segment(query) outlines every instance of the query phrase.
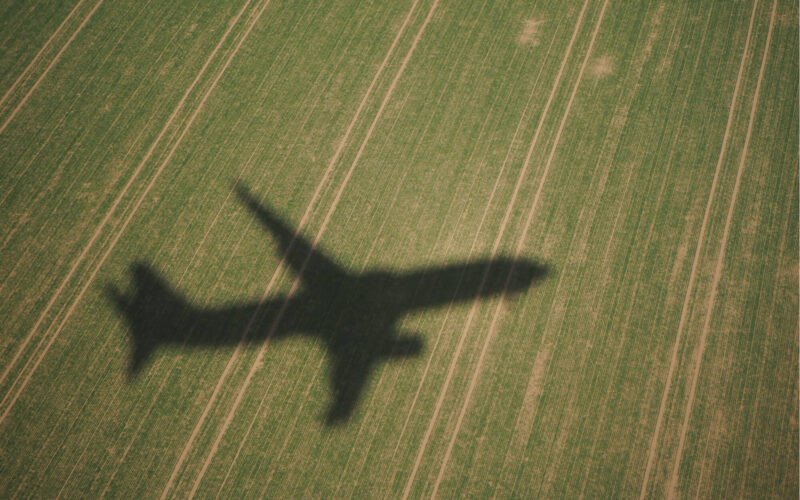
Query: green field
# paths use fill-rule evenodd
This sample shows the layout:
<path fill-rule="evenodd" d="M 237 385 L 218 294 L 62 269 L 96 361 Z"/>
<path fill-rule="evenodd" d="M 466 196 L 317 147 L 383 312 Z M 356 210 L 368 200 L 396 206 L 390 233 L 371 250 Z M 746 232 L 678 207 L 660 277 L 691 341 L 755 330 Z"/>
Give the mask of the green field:
<path fill-rule="evenodd" d="M 211 2 L 0 0 L 0 498 L 113 497 L 491 498 L 798 497 L 798 4 L 787 0 L 697 1 L 570 0 L 566 2 L 405 0 L 401 2 L 244 0 Z M 183 302 L 141 285 L 158 277 Z M 291 238 L 282 240 L 269 220 L 282 218 Z M 146 355 L 136 355 L 138 333 L 148 338 Z M 336 273 L 318 263 L 327 255 Z"/>

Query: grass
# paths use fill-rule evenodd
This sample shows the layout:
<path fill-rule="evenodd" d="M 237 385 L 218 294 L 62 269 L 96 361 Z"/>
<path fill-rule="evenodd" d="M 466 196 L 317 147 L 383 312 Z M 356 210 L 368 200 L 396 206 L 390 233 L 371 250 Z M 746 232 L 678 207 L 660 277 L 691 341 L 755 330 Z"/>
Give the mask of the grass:
<path fill-rule="evenodd" d="M 102 4 L 59 57 L 55 57 L 97 3 L 89 0 L 56 32 L 74 5 L 7 4 L 0 6 L 6 37 L 0 57 L 0 95 L 8 90 L 55 31 L 56 36 L 0 109 L 0 124 L 16 113 L 0 135 L 0 369 L 0 496 L 226 496 L 390 497 L 409 496 L 626 497 L 670 493 L 707 496 L 794 496 L 798 490 L 798 80 L 797 5 L 770 1 L 732 4 L 586 1 L 541 5 L 482 2 L 315 2 L 302 6 L 272 0 L 257 18 L 262 2 Z M 138 377 L 128 379 L 129 330 L 103 292 L 106 284 L 129 287 L 129 266 L 147 261 L 198 308 L 238 303 L 288 292 L 294 276 L 285 272 L 267 289 L 280 260 L 275 241 L 260 229 L 232 192 L 237 178 L 270 205 L 331 257 L 352 272 L 375 269 L 406 271 L 493 256 L 529 258 L 548 266 L 549 274 L 522 295 L 463 302 L 410 314 L 399 327 L 423 339 L 421 355 L 376 365 L 353 415 L 340 427 L 323 424 L 330 393 L 328 359 L 321 343 L 306 338 L 209 349 L 178 345 L 159 350 Z M 727 235 L 725 230 L 751 119 L 752 128 Z M 701 231 L 721 151 L 722 159 L 705 230 Z M 535 35 L 521 37 L 530 19 L 538 21 Z M 53 60 L 52 67 L 26 100 L 25 95 Z M 742 78 L 733 100 L 743 54 Z"/>

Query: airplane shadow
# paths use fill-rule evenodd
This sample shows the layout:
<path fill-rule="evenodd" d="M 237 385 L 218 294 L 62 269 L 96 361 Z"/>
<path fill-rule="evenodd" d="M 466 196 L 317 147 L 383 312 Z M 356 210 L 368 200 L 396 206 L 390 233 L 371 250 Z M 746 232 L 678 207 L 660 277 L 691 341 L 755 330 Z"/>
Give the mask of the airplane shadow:
<path fill-rule="evenodd" d="M 532 260 L 503 258 L 487 259 L 409 271 L 371 270 L 357 275 L 344 269 L 312 245 L 241 185 L 237 185 L 236 190 L 240 200 L 262 226 L 276 238 L 283 261 L 300 278 L 301 286 L 295 294 L 217 307 L 204 307 L 190 304 L 149 264 L 140 261 L 131 265 L 132 285 L 127 293 L 110 283 L 105 287 L 106 294 L 129 326 L 132 345 L 129 373 L 133 377 L 144 368 L 148 360 L 159 346 L 214 347 L 279 340 L 294 335 L 310 336 L 320 342 L 328 352 L 331 396 L 324 422 L 333 425 L 345 422 L 354 412 L 363 389 L 375 364 L 385 360 L 416 356 L 423 351 L 422 337 L 418 334 L 398 331 L 397 324 L 406 314 L 421 309 L 446 306 L 450 303 L 522 292 L 549 273 L 547 267 Z"/>

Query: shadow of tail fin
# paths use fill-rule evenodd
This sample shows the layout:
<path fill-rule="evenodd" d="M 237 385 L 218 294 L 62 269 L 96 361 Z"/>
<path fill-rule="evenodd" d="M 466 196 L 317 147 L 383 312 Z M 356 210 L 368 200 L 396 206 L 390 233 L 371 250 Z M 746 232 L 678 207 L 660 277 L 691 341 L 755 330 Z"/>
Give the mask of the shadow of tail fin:
<path fill-rule="evenodd" d="M 105 293 L 128 325 L 132 345 L 129 369 L 129 375 L 134 376 L 141 370 L 152 355 L 159 343 L 167 340 L 178 331 L 175 327 L 183 318 L 187 309 L 186 305 L 160 276 L 147 265 L 138 262 L 132 266 L 133 285 L 131 294 L 123 292 L 113 284 L 106 285 Z"/>
<path fill-rule="evenodd" d="M 150 337 L 141 327 L 137 327 L 136 320 L 138 316 L 134 298 L 124 293 L 117 287 L 113 285 L 106 285 L 106 295 L 114 305 L 116 309 L 128 323 L 131 343 L 131 354 L 128 369 L 128 375 L 132 377 L 136 375 L 146 363 L 154 350 L 155 346 Z"/>

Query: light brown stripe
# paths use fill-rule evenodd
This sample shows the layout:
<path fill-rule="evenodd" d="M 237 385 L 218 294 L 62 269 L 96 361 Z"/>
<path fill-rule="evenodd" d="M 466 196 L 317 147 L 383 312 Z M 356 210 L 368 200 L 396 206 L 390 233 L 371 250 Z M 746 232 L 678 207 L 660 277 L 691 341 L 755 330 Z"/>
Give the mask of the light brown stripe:
<path fill-rule="evenodd" d="M 680 467 L 690 419 L 695 401 L 697 384 L 705 350 L 719 284 L 724 266 L 725 253 L 730 233 L 730 229 L 752 134 L 761 88 L 767 62 L 773 31 L 777 8 L 777 0 L 774 0 L 767 37 L 762 58 L 759 74 L 750 112 L 748 126 L 732 195 L 730 202 L 714 274 L 711 292 L 706 302 L 706 315 L 694 367 L 688 401 L 680 433 L 678 449 L 675 458 L 668 490 L 668 498 L 675 498 Z"/>
<path fill-rule="evenodd" d="M 59 296 L 96 241 L 118 205 L 129 189 L 182 107 L 191 92 L 239 19 L 252 0 L 247 0 L 244 6 L 230 22 L 225 33 L 176 107 L 160 133 L 98 226 L 84 249 L 78 257 L 19 348 L 11 362 L 0 377 L 1 384 Z M 52 344 L 57 337 L 108 256 L 111 252 L 139 207 L 172 156 L 224 71 L 236 51 L 234 50 L 223 68 L 207 91 L 200 103 L 184 126 L 182 133 L 176 141 L 166 158 L 161 164 L 129 213 L 109 245 L 106 251 L 98 261 L 86 282 L 69 307 L 66 314 L 57 327 L 20 386 L 5 408 L 3 408 L 12 391 L 8 392 L 0 403 L 3 412 L 0 418 L 0 426 L 36 370 Z M 50 332 L 49 328 L 45 336 Z"/>
<path fill-rule="evenodd" d="M 663 392 L 655 427 L 650 443 L 647 461 L 640 493 L 640 500 L 646 496 L 650 475 L 655 457 L 658 440 L 666 409 L 666 405 L 678 359 L 679 351 L 684 330 L 688 319 L 689 303 L 693 293 L 708 222 L 721 169 L 724 159 L 730 135 L 738 97 L 752 34 L 758 0 L 755 0 L 753 6 L 748 32 L 743 51 L 729 111 L 726 127 L 703 219 L 684 301 L 678 329 L 673 347 L 665 388 Z"/>
<path fill-rule="evenodd" d="M 32 94 L 37 88 L 41 82 L 55 65 L 72 42 L 82 30 L 103 2 L 105 0 L 99 0 L 75 31 L 66 42 L 26 94 L 20 101 L 0 127 L 0 135 L 2 133 L 24 105 Z"/>
<path fill-rule="evenodd" d="M 523 180 L 526 176 L 533 150 L 536 145 L 556 92 L 582 23 L 589 1 L 585 0 L 577 21 L 575 27 L 552 88 L 546 103 L 527 153 L 525 161 L 515 184 L 515 188 L 494 243 L 490 258 L 494 257 L 506 228 L 514 204 Z M 450 384 L 466 338 L 466 333 L 469 329 L 476 312 L 478 303 L 477 298 L 471 308 L 466 322 L 452 358 L 436 403 L 421 443 L 411 472 L 406 483 L 403 496 L 404 500 L 410 495 L 411 489 L 434 427 Z M 487 275 L 485 271 L 479 290 L 484 286 Z M 499 175 L 492 192 L 493 196 L 500 178 Z M 489 205 L 488 203 L 483 218 L 488 213 Z"/>

